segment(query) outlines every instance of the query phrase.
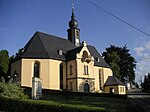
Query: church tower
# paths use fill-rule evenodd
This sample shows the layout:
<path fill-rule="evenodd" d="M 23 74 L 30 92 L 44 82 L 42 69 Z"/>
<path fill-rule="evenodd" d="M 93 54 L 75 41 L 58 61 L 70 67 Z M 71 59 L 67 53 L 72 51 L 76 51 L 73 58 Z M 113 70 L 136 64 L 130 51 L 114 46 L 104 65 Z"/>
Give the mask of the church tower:
<path fill-rule="evenodd" d="M 74 7 L 72 7 L 72 13 L 71 20 L 69 22 L 69 29 L 67 30 L 68 34 L 68 40 L 70 40 L 73 44 L 74 42 L 74 45 L 79 47 L 80 45 L 80 29 L 76 28 L 78 27 L 78 23 L 76 19 L 75 18 L 74 11 Z"/>

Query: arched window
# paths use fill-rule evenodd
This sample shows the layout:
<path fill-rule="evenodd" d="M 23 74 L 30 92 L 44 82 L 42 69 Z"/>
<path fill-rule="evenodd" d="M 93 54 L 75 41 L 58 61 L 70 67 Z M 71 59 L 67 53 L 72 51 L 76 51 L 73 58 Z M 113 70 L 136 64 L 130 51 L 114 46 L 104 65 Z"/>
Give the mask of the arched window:
<path fill-rule="evenodd" d="M 70 75 L 74 74 L 73 73 L 73 67 L 74 66 L 70 65 Z"/>
<path fill-rule="evenodd" d="M 83 51 L 83 60 L 87 58 L 88 58 L 88 54 L 87 51 Z"/>
<path fill-rule="evenodd" d="M 63 66 L 64 65 L 60 64 L 60 88 L 62 91 L 63 87 Z"/>
<path fill-rule="evenodd" d="M 85 83 L 84 88 L 84 92 L 86 93 L 90 92 L 90 85 L 87 83 Z"/>
<path fill-rule="evenodd" d="M 34 64 L 34 77 L 40 78 L 40 62 L 36 61 Z"/>
<path fill-rule="evenodd" d="M 84 74 L 86 75 L 90 74 L 88 72 L 88 66 L 86 65 L 84 65 Z"/>
<path fill-rule="evenodd" d="M 99 69 L 98 73 L 99 71 L 99 86 L 101 91 L 102 89 L 102 84 L 101 86 L 102 80 L 101 82 L 102 78 L 101 79 L 102 75 L 102 69 Z"/>

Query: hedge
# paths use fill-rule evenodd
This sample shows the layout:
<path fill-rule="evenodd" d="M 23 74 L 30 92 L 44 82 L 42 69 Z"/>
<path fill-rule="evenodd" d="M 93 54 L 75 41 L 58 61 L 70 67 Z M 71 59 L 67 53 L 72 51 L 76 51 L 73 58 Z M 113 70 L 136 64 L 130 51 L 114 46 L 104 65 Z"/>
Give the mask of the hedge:
<path fill-rule="evenodd" d="M 35 100 L 27 99 L 29 100 L 14 99 L 10 98 L 0 97 L 0 111 L 4 111 L 19 112 L 106 112 L 106 111 L 108 112 L 108 110 L 103 109 L 105 108 L 91 107 L 80 106 L 65 104 L 60 104 L 53 102 L 46 101 L 40 100 Z"/>

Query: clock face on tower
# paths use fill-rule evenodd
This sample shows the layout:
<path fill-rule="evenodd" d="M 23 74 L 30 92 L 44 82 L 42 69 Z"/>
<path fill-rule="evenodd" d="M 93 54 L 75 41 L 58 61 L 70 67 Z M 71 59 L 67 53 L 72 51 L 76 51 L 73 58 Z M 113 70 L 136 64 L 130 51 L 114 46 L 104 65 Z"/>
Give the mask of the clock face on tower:
<path fill-rule="evenodd" d="M 79 40 L 79 31 L 76 31 L 75 35 L 77 39 L 78 38 Z"/>
<path fill-rule="evenodd" d="M 79 43 L 79 39 L 77 37 L 76 39 L 76 43 Z"/>

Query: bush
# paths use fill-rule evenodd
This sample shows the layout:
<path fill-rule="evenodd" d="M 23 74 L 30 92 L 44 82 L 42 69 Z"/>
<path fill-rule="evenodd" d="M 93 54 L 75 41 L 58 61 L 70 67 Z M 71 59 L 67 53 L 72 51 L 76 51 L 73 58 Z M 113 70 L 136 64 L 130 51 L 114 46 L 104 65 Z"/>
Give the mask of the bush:
<path fill-rule="evenodd" d="M 23 89 L 21 87 L 19 83 L 7 82 L 9 83 L 0 82 L 0 96 L 5 97 L 13 98 L 20 99 L 25 99 L 30 98 L 28 96 L 23 93 Z"/>
<path fill-rule="evenodd" d="M 18 112 L 105 112 L 107 111 L 102 108 L 90 107 L 79 106 L 71 105 L 60 104 L 52 102 L 47 101 L 35 100 L 25 100 L 15 99 L 0 97 L 0 107 L 1 111 L 5 111 Z"/>

